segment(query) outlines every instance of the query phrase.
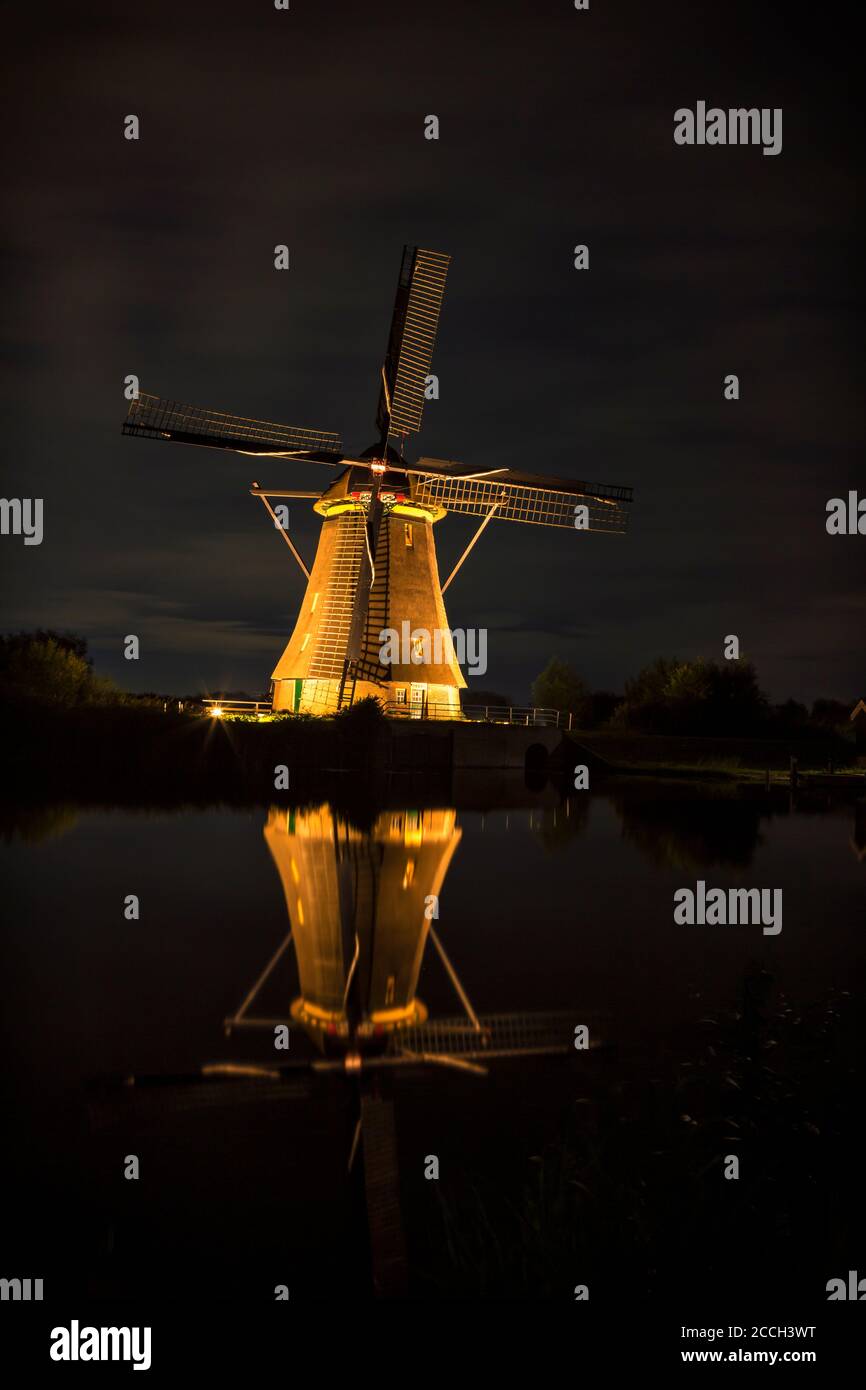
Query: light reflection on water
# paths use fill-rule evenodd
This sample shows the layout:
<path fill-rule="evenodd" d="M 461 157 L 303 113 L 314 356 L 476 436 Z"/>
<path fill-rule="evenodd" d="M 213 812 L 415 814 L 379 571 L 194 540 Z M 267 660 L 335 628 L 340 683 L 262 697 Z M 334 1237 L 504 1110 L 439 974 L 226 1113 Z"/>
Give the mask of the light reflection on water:
<path fill-rule="evenodd" d="M 788 980 L 831 981 L 847 957 L 856 958 L 862 925 L 866 818 L 857 802 L 821 805 L 641 780 L 566 800 L 550 785 L 535 794 L 513 788 L 497 807 L 474 789 L 467 806 L 373 806 L 362 819 L 323 803 L 297 807 L 132 812 L 52 806 L 21 814 L 7 824 L 4 875 L 10 907 L 9 969 L 23 971 L 28 986 L 18 993 L 23 1028 L 38 1010 L 38 974 L 52 990 L 56 1015 L 95 1069 L 132 1065 L 139 1047 L 147 1059 L 176 1046 L 179 1065 L 193 1064 L 195 1050 L 218 1051 L 223 1027 L 291 928 L 294 945 L 268 983 L 272 1005 L 283 991 L 282 1018 L 295 997 L 307 999 L 307 1032 L 320 1044 L 312 1016 L 336 1010 L 353 956 L 370 1018 L 390 1012 L 395 1025 L 411 1015 L 419 976 L 436 1007 L 461 1005 L 428 933 L 432 924 L 474 1007 L 492 1012 L 581 1006 L 619 1013 L 621 1025 L 662 1026 L 698 992 L 723 1002 L 739 971 L 757 956 Z M 673 923 L 673 892 L 702 878 L 711 886 L 782 888 L 785 928 L 773 943 L 757 927 L 680 927 Z M 125 922 L 121 905 L 131 892 L 141 899 L 140 922 Z M 298 967 L 306 978 L 298 995 Z"/>
<path fill-rule="evenodd" d="M 649 1048 L 712 1009 L 736 1008 L 746 978 L 770 978 L 789 995 L 817 998 L 828 988 L 857 988 L 861 980 L 866 832 L 862 804 L 637 780 L 564 799 L 556 789 L 468 784 L 454 805 L 393 797 L 350 812 L 327 800 L 266 808 L 144 811 L 51 807 L 19 815 L 5 824 L 7 1029 L 13 1041 L 10 1070 L 24 1139 L 21 1161 L 44 1184 L 60 1134 L 77 1127 L 82 1083 L 100 1074 L 196 1077 L 203 1066 L 283 1069 L 294 1078 L 291 1158 L 308 1189 L 343 1190 L 347 1157 L 375 1129 L 398 1184 L 392 1087 L 398 1085 L 404 1133 L 425 1125 L 411 1098 L 444 1097 L 462 1113 L 467 1146 L 502 1121 L 494 1100 L 506 1076 L 523 1076 L 536 1111 L 553 1114 L 574 1085 L 552 1060 L 573 1051 L 574 1027 L 587 1025 L 594 1045 Z M 782 934 L 767 940 L 758 926 L 682 927 L 673 922 L 673 893 L 700 878 L 710 886 L 782 888 L 785 907 Z M 351 1058 L 350 1090 L 328 1090 L 328 1067 L 341 1074 Z M 126 921 L 122 903 L 133 892 L 140 901 L 140 920 Z M 275 1053 L 274 1027 L 288 1025 L 291 1046 Z M 220 1099 L 218 1134 L 231 1130 Z M 397 1239 L 370 1224 L 369 1240 Z M 381 1267 L 399 1271 L 400 1260 L 388 1255 Z M 265 1130 L 275 1122 L 272 1108 L 260 1121 Z M 208 1133 L 202 1114 L 193 1139 Z"/>

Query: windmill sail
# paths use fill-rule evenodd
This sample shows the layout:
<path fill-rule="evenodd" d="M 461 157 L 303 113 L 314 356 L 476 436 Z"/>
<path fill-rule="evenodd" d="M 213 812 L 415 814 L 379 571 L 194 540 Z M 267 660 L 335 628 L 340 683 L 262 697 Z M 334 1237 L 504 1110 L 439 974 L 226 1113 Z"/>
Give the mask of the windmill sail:
<path fill-rule="evenodd" d="M 289 457 L 329 463 L 340 462 L 343 456 L 340 438 L 334 433 L 275 424 L 188 405 L 142 393 L 131 402 L 127 418 L 122 427 L 122 433 L 228 450 L 260 456 Z"/>
<path fill-rule="evenodd" d="M 388 435 L 400 436 L 420 429 L 425 397 L 425 382 L 430 368 L 450 256 L 407 245 L 404 250 L 393 313 L 388 347 L 382 371 L 382 383 L 377 414 L 377 425 L 384 441 Z"/>
<path fill-rule="evenodd" d="M 477 1030 L 463 1016 L 422 1021 L 405 1029 L 392 1040 L 394 1049 L 400 1054 L 456 1056 L 484 1059 L 557 1054 L 570 1055 L 574 1048 L 574 1025 L 572 1015 L 557 1012 L 513 1013 L 479 1015 Z"/>
<path fill-rule="evenodd" d="M 407 470 L 413 481 L 413 500 L 426 505 L 439 505 L 451 512 L 484 517 L 496 505 L 495 519 L 575 529 L 577 506 L 584 505 L 588 512 L 588 525 L 579 529 L 620 533 L 626 531 L 632 488 L 567 480 L 502 469 L 470 473 L 465 465 L 452 461 L 422 458 L 415 467 Z"/>

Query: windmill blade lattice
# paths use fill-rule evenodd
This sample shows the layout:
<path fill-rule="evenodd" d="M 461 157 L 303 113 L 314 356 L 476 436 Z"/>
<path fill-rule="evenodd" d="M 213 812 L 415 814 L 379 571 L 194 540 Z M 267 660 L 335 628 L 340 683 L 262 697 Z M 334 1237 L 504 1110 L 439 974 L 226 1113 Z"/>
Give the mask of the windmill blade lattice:
<path fill-rule="evenodd" d="M 343 457 L 341 440 L 336 433 L 305 429 L 246 418 L 140 393 L 138 398 L 130 402 L 129 412 L 122 428 L 123 433 L 262 456 L 297 458 L 326 463 L 339 463 Z"/>
<path fill-rule="evenodd" d="M 425 401 L 425 381 L 430 369 L 450 256 L 416 247 L 405 246 L 394 308 L 377 414 L 377 425 L 384 441 L 388 435 L 398 436 L 419 430 Z"/>
<path fill-rule="evenodd" d="M 422 458 L 414 468 L 407 470 L 413 479 L 413 500 L 429 505 L 442 505 L 447 511 L 485 517 L 495 505 L 495 519 L 574 529 L 576 507 L 582 505 L 588 508 L 588 526 L 582 529 L 620 533 L 626 530 L 632 492 L 631 488 L 565 480 L 504 469 L 469 474 L 464 465 L 450 461 Z"/>
<path fill-rule="evenodd" d="M 394 1039 L 398 1052 L 437 1054 L 459 1057 L 484 1059 L 516 1057 L 536 1055 L 569 1054 L 574 1046 L 574 1015 L 554 1012 L 514 1012 L 479 1016 L 480 1029 L 474 1028 L 465 1017 L 439 1018 L 401 1031 Z"/>

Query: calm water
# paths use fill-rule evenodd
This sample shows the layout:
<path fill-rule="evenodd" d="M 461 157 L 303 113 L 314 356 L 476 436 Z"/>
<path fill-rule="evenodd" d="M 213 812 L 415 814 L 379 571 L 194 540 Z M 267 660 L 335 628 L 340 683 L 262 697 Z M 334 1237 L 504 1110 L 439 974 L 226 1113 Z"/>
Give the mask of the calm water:
<path fill-rule="evenodd" d="M 496 1166 L 496 1183 L 519 1192 L 533 1154 L 560 1139 L 583 1095 L 587 1066 L 606 1096 L 645 1082 L 642 1067 L 708 1014 L 739 1009 L 745 981 L 764 971 L 777 998 L 804 1009 L 835 991 L 860 998 L 866 918 L 866 830 L 862 807 L 634 780 L 566 800 L 556 789 L 474 783 L 451 806 L 389 794 L 358 826 L 327 802 L 299 807 L 144 812 L 55 807 L 11 819 L 3 846 L 5 1047 L 16 1142 L 4 1151 L 5 1178 L 18 1194 L 8 1257 L 51 1274 L 65 1288 L 118 1296 L 146 1286 L 182 1298 L 201 1280 L 217 1295 L 257 1296 L 283 1281 L 297 1298 L 322 1296 L 317 1284 L 336 1259 L 363 1284 L 379 1261 L 386 1292 L 394 1241 L 410 1289 L 442 1292 L 448 1276 L 448 1232 L 460 1216 L 468 1181 Z M 437 1062 L 371 1070 L 359 1093 L 356 1079 L 308 1065 L 356 1047 L 368 1054 L 452 1050 L 462 993 L 473 1016 L 509 1015 L 495 1026 L 515 1057 L 490 1062 L 486 1077 Z M 783 889 L 782 934 L 765 938 L 759 925 L 680 927 L 673 920 L 673 893 L 701 879 L 709 886 Z M 234 1062 L 274 1067 L 276 1057 L 289 1081 L 194 1081 L 203 1064 Z M 581 1022 L 614 1063 L 586 1054 L 525 1056 L 532 1043 L 565 1048 Z M 374 1139 L 382 1130 L 387 1181 L 403 1215 L 385 1219 L 383 1189 L 370 1186 Z M 282 944 L 285 948 L 243 1015 L 261 1025 L 225 1030 Z M 358 1116 L 364 1109 L 369 1160 L 346 1170 Z M 134 1096 L 93 1088 L 97 1078 L 139 1077 Z M 289 1024 L 289 1052 L 274 1052 L 274 1019 Z M 123 1181 L 123 1160 L 131 1152 L 141 1159 L 139 1183 Z M 426 1156 L 440 1159 L 441 1183 L 424 1181 Z M 138 896 L 140 920 L 125 920 L 124 899 Z M 147 1086 L 147 1078 L 189 1077 L 189 1081 Z"/>

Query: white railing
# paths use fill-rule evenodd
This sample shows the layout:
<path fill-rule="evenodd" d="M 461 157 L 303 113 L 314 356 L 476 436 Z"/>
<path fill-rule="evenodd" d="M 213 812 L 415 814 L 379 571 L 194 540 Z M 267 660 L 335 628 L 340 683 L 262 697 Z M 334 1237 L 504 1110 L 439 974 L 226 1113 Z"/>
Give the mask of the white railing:
<path fill-rule="evenodd" d="M 553 727 L 567 729 L 572 727 L 572 716 L 552 708 L 490 705 L 465 705 L 458 707 L 450 703 L 425 701 L 419 702 L 379 701 L 387 718 L 503 724 L 528 727 Z M 208 698 L 201 701 L 206 714 L 216 717 L 236 715 L 262 716 L 273 712 L 271 701 L 245 701 Z M 314 713 L 326 716 L 337 713 L 336 697 L 311 702 L 318 706 Z M 278 710 L 279 714 L 292 714 L 291 710 Z"/>
<path fill-rule="evenodd" d="M 383 707 L 387 717 L 399 718 L 506 724 L 530 727 L 568 727 L 570 717 L 557 710 L 548 708 L 487 705 L 463 705 L 461 709 L 449 704 L 424 701 L 423 705 L 419 704 L 387 702 Z"/>
<path fill-rule="evenodd" d="M 271 700 L 256 701 L 222 700 L 218 698 L 206 698 L 201 701 L 206 714 L 217 717 L 222 715 L 241 714 L 253 715 L 270 714 L 272 710 Z"/>

